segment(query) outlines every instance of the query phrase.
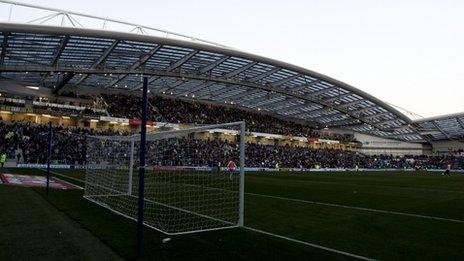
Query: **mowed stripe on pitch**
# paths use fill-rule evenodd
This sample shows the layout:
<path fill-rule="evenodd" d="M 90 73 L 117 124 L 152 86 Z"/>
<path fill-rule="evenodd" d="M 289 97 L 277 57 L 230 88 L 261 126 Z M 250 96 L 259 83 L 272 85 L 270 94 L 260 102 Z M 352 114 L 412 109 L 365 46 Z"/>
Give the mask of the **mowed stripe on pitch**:
<path fill-rule="evenodd" d="M 460 223 L 464 223 L 464 220 L 454 219 L 425 215 L 410 213 L 394 211 L 376 209 L 361 207 L 351 206 L 339 204 L 330 203 L 314 201 L 284 197 L 269 195 L 247 192 L 245 192 L 246 195 L 257 196 L 275 199 L 302 203 L 306 204 L 310 204 L 324 206 L 332 207 L 349 209 L 370 212 L 380 213 L 418 218 L 434 220 L 451 222 Z M 80 179 L 75 178 L 52 171 L 50 172 L 60 176 L 72 179 L 73 180 L 85 183 L 85 181 Z"/>
<path fill-rule="evenodd" d="M 258 229 L 250 227 L 245 226 L 246 229 L 259 233 L 278 238 L 282 239 L 296 243 L 319 249 L 338 254 L 361 260 L 376 260 L 364 256 L 358 255 L 352 253 L 339 250 L 327 247 L 312 243 L 292 238 L 276 234 Z M 59 176 L 71 178 L 72 180 L 80 182 L 84 182 L 85 181 L 80 179 L 68 177 L 67 175 L 60 174 L 53 171 L 49 171 L 52 173 Z"/>
<path fill-rule="evenodd" d="M 464 223 L 464 220 L 453 219 L 440 217 L 430 216 L 403 212 L 384 210 L 351 206 L 338 204 L 328 203 L 313 201 L 300 199 L 296 199 L 284 197 L 253 193 L 246 192 L 247 195 L 263 197 L 281 200 L 301 203 L 332 207 L 341 208 L 371 212 L 381 213 L 388 214 L 403 216 L 435 220 L 453 222 L 460 223 Z"/>

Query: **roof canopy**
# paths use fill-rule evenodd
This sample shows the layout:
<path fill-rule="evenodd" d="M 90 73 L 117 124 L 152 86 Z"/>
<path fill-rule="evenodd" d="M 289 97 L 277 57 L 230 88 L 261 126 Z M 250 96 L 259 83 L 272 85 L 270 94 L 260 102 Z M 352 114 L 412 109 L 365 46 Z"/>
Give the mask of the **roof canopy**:
<path fill-rule="evenodd" d="M 464 135 L 464 128 L 462 115 L 450 118 L 414 122 L 394 108 L 380 100 L 362 91 L 344 83 L 321 74 L 289 64 L 206 42 L 202 43 L 169 38 L 103 30 L 11 23 L 0 23 L 0 42 L 2 46 L 0 56 L 0 77 L 28 85 L 37 85 L 49 88 L 58 93 L 65 86 L 71 90 L 80 86 L 92 87 L 101 90 L 115 89 L 130 93 L 141 89 L 141 75 L 149 76 L 149 87 L 152 93 L 158 93 L 181 99 L 187 98 L 212 102 L 220 104 L 230 104 L 291 119 L 303 120 L 317 127 L 337 127 L 388 138 L 420 142 L 438 139 L 451 139 Z"/>
<path fill-rule="evenodd" d="M 464 113 L 458 113 L 456 114 L 442 115 L 442 116 L 426 118 L 415 120 L 412 124 L 417 131 L 427 140 L 449 140 L 458 138 L 459 139 L 464 140 Z"/>

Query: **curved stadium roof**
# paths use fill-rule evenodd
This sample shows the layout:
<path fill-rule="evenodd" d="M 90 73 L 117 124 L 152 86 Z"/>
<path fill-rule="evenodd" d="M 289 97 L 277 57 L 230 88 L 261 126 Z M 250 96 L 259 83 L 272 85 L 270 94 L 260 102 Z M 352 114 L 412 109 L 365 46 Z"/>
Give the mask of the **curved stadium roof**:
<path fill-rule="evenodd" d="M 443 126 L 441 117 L 429 121 L 413 121 L 388 104 L 354 87 L 324 75 L 293 65 L 240 51 L 210 42 L 147 27 L 125 23 L 134 27 L 133 31 L 138 33 L 127 33 L 98 29 L 87 29 L 74 27 L 39 25 L 33 23 L 62 15 L 62 25 L 65 18 L 73 25 L 80 24 L 73 16 L 87 16 L 82 14 L 22 4 L 24 6 L 52 12 L 52 14 L 33 20 L 29 23 L 0 23 L 0 41 L 2 45 L 0 56 L 0 77 L 27 85 L 40 85 L 51 89 L 57 94 L 63 87 L 76 88 L 83 85 L 100 90 L 115 89 L 129 93 L 141 89 L 140 75 L 148 76 L 150 91 L 181 99 L 186 98 L 222 104 L 226 103 L 290 119 L 303 120 L 317 127 L 338 127 L 387 138 L 419 142 L 441 139 L 452 139 L 464 135 L 463 115 L 454 115 L 454 120 L 445 119 L 447 123 Z M 164 33 L 172 37 L 161 37 L 146 34 L 148 30 Z M 116 20 L 103 19 L 115 22 L 124 23 Z M 7 4 L 11 1 L 0 1 Z M 101 18 L 88 16 L 95 19 Z"/>

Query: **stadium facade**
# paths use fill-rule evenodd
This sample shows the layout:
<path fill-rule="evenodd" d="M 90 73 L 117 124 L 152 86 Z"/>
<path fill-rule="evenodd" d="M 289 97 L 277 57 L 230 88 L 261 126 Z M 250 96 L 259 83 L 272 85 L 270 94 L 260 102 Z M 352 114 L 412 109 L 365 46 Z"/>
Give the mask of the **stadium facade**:
<path fill-rule="evenodd" d="M 359 137 L 365 145 L 371 140 L 382 142 L 395 141 L 404 142 L 401 148 L 412 151 L 419 148 L 417 144 L 442 144 L 443 148 L 447 146 L 461 146 L 464 133 L 464 113 L 446 115 L 438 117 L 414 120 L 387 103 L 359 89 L 325 75 L 287 63 L 259 56 L 207 41 L 154 28 L 67 11 L 2 0 L 0 5 L 7 11 L 0 24 L 1 33 L 0 74 L 0 86 L 18 88 L 34 85 L 57 95 L 64 90 L 86 89 L 96 93 L 114 91 L 137 95 L 142 87 L 141 76 L 148 76 L 150 92 L 164 97 L 232 106 L 309 124 L 318 129 L 338 129 L 364 135 Z M 83 25 L 84 21 L 100 25 L 98 29 Z M 57 19 L 59 24 L 47 24 Z M 120 32 L 121 28 L 130 32 Z"/>

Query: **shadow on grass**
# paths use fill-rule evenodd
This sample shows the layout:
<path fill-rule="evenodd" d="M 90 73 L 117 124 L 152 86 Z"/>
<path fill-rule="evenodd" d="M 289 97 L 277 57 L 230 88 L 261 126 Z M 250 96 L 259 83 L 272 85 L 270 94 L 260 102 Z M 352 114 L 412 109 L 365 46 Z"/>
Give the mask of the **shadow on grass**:
<path fill-rule="evenodd" d="M 309 259 L 313 260 L 324 259 L 346 259 L 345 257 L 325 251 L 304 246 L 283 240 L 256 233 L 243 229 L 230 229 L 171 237 L 172 240 L 167 243 L 161 243 L 167 236 L 146 227 L 144 232 L 145 238 L 144 243 L 145 254 L 143 259 L 172 260 L 234 260 L 241 259 L 245 260 L 294 259 Z M 115 214 L 84 199 L 82 191 L 65 191 L 53 190 L 47 198 L 42 189 L 35 189 L 38 194 L 72 219 L 80 224 L 125 259 L 135 259 L 136 222 Z"/>

